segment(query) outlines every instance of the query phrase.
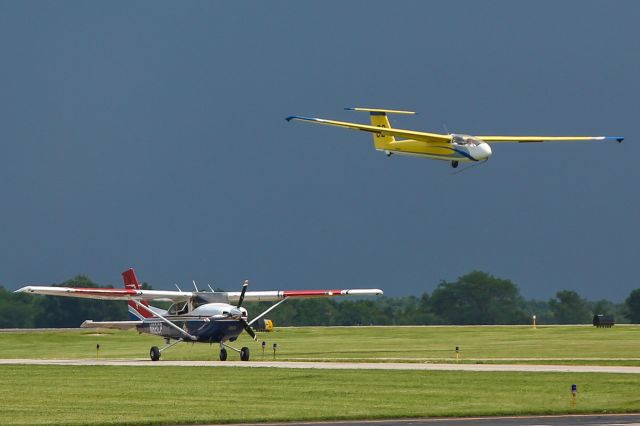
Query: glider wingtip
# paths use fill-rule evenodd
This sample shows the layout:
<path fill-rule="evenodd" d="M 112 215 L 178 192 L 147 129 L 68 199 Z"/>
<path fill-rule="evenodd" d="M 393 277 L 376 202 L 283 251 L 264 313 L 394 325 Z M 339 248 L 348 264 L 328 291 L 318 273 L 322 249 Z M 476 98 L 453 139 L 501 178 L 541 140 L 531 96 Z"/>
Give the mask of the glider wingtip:
<path fill-rule="evenodd" d="M 615 140 L 619 143 L 621 143 L 625 138 L 621 136 L 604 136 L 603 139 Z"/>
<path fill-rule="evenodd" d="M 323 121 L 321 120 L 316 118 L 301 116 L 290 116 L 285 118 L 285 120 L 288 122 L 292 120 L 297 120 L 316 121 Z"/>

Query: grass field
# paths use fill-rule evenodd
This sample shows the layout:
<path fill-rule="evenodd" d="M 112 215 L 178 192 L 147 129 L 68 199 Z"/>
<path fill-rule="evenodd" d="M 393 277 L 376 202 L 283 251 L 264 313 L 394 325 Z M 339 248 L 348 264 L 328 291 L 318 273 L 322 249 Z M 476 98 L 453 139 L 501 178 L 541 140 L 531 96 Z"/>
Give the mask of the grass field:
<path fill-rule="evenodd" d="M 321 327 L 277 328 L 273 333 L 261 333 L 259 337 L 267 342 L 267 351 L 263 358 L 261 346 L 243 335 L 236 346 L 250 346 L 253 360 L 273 359 L 272 343 L 278 343 L 277 360 L 361 360 L 381 362 L 450 362 L 455 360 L 455 347 L 459 345 L 461 362 L 490 363 L 583 364 L 606 365 L 640 365 L 640 326 L 617 326 L 610 329 L 600 329 L 588 326 L 544 327 L 490 327 Z M 91 358 L 96 356 L 96 344 L 100 344 L 100 358 L 146 358 L 150 346 L 164 344 L 160 338 L 129 331 L 72 330 L 66 331 L 0 333 L 0 358 Z M 219 348 L 217 344 L 180 344 L 163 353 L 163 360 L 217 360 Z M 237 359 L 237 354 L 230 352 L 230 359 Z"/>
<path fill-rule="evenodd" d="M 26 366 L 14 365 L 0 366 L 0 424 L 174 424 L 408 417 L 627 412 L 640 412 L 640 374 L 404 371 L 216 368 L 218 345 L 180 344 L 163 353 L 163 359 L 212 360 L 211 367 Z M 277 360 L 344 360 L 420 362 L 451 362 L 455 360 L 455 346 L 461 346 L 461 362 L 621 365 L 640 365 L 640 327 L 629 326 L 600 329 L 586 327 L 540 327 L 535 330 L 528 327 L 334 327 L 281 328 L 259 335 L 269 343 L 264 358 L 260 346 L 244 337 L 236 346 L 246 345 L 252 349 L 252 360 L 273 359 L 271 344 L 278 343 Z M 150 346 L 163 344 L 161 338 L 120 331 L 70 330 L 0 333 L 0 358 L 95 358 L 98 343 L 101 358 L 146 358 Z M 571 405 L 570 385 L 578 384 L 579 395 L 575 406 Z M 237 359 L 237 354 L 230 352 L 230 359 Z"/>
<path fill-rule="evenodd" d="M 192 367 L 130 367 L 0 366 L 0 416 L 2 424 L 180 424 L 233 422 L 445 416 L 552 413 L 633 412 L 640 410 L 640 376 L 629 374 L 506 373 L 388 371 L 336 371 Z M 575 407 L 571 401 L 570 386 L 577 383 L 579 393 Z"/>

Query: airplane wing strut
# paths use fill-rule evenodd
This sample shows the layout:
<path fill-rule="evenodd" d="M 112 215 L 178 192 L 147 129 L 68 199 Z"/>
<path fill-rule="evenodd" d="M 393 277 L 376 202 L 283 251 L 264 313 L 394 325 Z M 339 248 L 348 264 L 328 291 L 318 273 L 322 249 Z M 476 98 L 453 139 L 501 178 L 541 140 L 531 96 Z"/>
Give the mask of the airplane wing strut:
<path fill-rule="evenodd" d="M 264 316 L 271 311 L 284 302 L 288 299 L 286 296 L 285 298 L 281 300 L 273 305 L 256 317 L 251 320 L 248 324 L 250 325 Z"/>
<path fill-rule="evenodd" d="M 140 308 L 146 311 L 164 322 L 177 330 L 182 334 L 186 336 L 191 340 L 196 340 L 198 339 L 176 325 L 176 324 L 167 319 L 163 316 L 157 312 L 144 305 L 140 303 L 136 300 L 133 302 Z"/>

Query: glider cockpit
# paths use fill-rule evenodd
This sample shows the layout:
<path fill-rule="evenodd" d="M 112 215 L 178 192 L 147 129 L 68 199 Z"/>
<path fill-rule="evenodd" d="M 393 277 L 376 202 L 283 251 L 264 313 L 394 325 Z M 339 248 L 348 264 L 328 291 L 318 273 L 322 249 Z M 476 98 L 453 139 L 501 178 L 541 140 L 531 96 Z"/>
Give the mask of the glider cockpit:
<path fill-rule="evenodd" d="M 455 134 L 451 135 L 452 139 L 451 140 L 452 144 L 463 146 L 477 146 L 485 142 L 478 138 L 469 135 Z"/>

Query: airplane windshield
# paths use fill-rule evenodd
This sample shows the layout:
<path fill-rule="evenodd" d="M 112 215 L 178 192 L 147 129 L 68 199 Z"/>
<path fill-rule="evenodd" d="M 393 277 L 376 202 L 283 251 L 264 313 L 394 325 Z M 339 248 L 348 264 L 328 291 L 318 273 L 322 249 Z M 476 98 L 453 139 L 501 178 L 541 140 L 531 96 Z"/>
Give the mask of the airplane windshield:
<path fill-rule="evenodd" d="M 483 141 L 479 139 L 469 135 L 461 135 L 456 134 L 452 135 L 452 143 L 458 145 L 465 145 L 476 146 L 482 143 L 483 143 Z"/>
<path fill-rule="evenodd" d="M 206 298 L 198 295 L 197 295 L 192 298 L 192 303 L 194 310 L 197 306 L 198 307 L 205 304 L 210 303 Z"/>

